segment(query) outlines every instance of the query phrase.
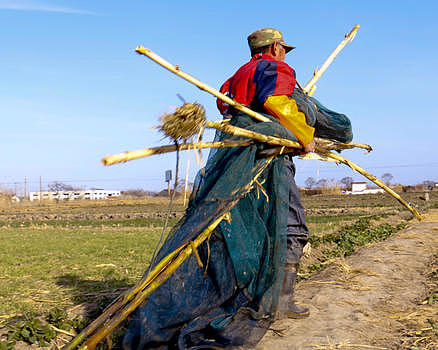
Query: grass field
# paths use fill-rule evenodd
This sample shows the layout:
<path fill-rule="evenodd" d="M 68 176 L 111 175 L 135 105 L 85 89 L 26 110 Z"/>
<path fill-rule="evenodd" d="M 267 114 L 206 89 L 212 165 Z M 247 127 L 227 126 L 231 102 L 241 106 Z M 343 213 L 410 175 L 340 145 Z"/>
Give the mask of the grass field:
<path fill-rule="evenodd" d="M 7 335 L 29 342 L 38 342 L 39 337 L 21 337 L 23 329 L 17 326 L 24 320 L 41 319 L 42 323 L 32 327 L 42 329 L 48 320 L 57 328 L 62 326 L 61 320 L 72 319 L 79 314 L 86 320 L 75 324 L 65 324 L 63 329 L 80 328 L 123 290 L 134 284 L 141 276 L 147 267 L 165 223 L 169 203 L 164 199 L 149 198 L 145 200 L 86 202 L 46 203 L 21 203 L 0 208 L 0 311 L 0 349 L 12 348 L 14 344 L 5 340 Z M 302 278 L 306 278 L 323 267 L 326 262 L 337 255 L 350 254 L 361 245 L 384 238 L 402 228 L 407 211 L 391 197 L 384 195 L 343 196 L 339 195 L 316 195 L 302 198 L 307 212 L 308 225 L 312 235 L 313 251 L 310 258 L 303 259 Z M 404 197 L 409 201 L 417 204 L 420 211 L 438 206 L 438 194 L 432 191 L 430 203 L 419 200 L 420 193 L 407 193 Z M 185 211 L 180 200 L 176 200 L 169 216 L 169 227 L 175 224 Z M 58 321 L 54 322 L 54 314 L 58 314 Z M 52 337 L 46 336 L 45 340 L 49 341 Z"/>

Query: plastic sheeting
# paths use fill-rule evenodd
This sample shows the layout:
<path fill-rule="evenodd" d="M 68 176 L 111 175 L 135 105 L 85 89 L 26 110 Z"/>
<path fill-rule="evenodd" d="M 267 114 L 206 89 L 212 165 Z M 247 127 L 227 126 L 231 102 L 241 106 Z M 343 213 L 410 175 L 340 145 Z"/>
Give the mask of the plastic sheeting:
<path fill-rule="evenodd" d="M 168 280 L 153 293 L 145 304 L 136 311 L 123 338 L 123 348 L 128 349 L 180 349 L 231 348 L 237 346 L 251 347 L 259 341 L 274 318 L 278 302 L 286 255 L 286 235 L 289 193 L 289 181 L 286 177 L 284 156 L 280 155 L 273 160 L 258 179 L 268 195 L 268 199 L 256 186 L 248 193 L 244 189 L 266 162 L 259 152 L 270 146 L 259 143 L 250 146 L 212 150 L 204 172 L 198 174 L 186 214 L 162 246 L 153 265 L 182 244 L 193 239 L 218 217 L 227 212 L 231 212 L 231 222 L 222 221 L 211 237 L 197 249 L 204 267 L 200 267 L 192 254 Z M 335 115 L 328 113 L 313 99 L 309 100 L 297 95 L 297 103 L 301 109 L 307 109 L 309 121 L 318 127 L 329 125 L 323 133 L 333 139 L 349 140 L 348 127 L 340 128 Z M 293 135 L 270 116 L 271 122 L 258 122 L 246 115 L 238 114 L 232 118 L 231 124 L 265 134 L 278 136 L 296 141 Z M 216 139 L 240 139 L 217 133 Z M 333 117 L 335 126 L 325 122 Z M 237 198 L 239 202 L 230 210 Z"/>

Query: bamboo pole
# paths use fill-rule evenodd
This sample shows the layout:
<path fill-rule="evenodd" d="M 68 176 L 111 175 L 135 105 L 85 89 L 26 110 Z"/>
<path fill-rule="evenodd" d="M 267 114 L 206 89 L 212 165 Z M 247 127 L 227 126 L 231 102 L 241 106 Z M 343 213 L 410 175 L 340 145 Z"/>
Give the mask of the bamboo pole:
<path fill-rule="evenodd" d="M 286 139 L 269 136 L 233 126 L 221 123 L 207 121 L 207 126 L 238 136 L 244 136 L 259 141 L 274 145 L 301 149 L 301 145 L 297 142 L 291 141 Z M 319 146 L 315 147 L 315 153 L 334 159 L 348 166 L 366 177 L 380 187 L 384 189 L 415 215 L 420 221 L 422 219 L 419 213 L 405 201 L 395 192 L 387 186 L 380 180 L 363 169 L 354 163 L 343 157 L 335 154 Z"/>
<path fill-rule="evenodd" d="M 176 145 L 166 145 L 152 148 L 147 148 L 139 150 L 128 151 L 118 154 L 106 156 L 101 161 L 103 165 L 108 166 L 154 155 L 172 152 L 177 150 Z M 187 150 L 192 149 L 195 151 L 198 149 L 211 148 L 234 147 L 248 146 L 253 142 L 249 140 L 229 141 L 225 140 L 224 141 L 212 142 L 197 142 L 178 145 L 180 150 Z M 340 151 L 345 149 L 360 148 L 368 151 L 372 151 L 372 147 L 370 145 L 351 142 L 352 143 L 344 143 L 323 139 L 315 138 L 316 144 L 326 149 Z"/>
<path fill-rule="evenodd" d="M 105 309 L 103 313 L 78 334 L 71 342 L 64 347 L 65 350 L 71 350 L 75 348 L 80 344 L 110 317 L 116 313 L 120 308 L 132 299 L 133 299 L 138 292 L 148 286 L 154 278 L 159 275 L 174 258 L 184 247 L 184 245 L 168 255 L 147 275 L 142 277 L 134 286 L 124 293 L 110 305 Z"/>
<path fill-rule="evenodd" d="M 94 350 L 97 344 L 109 334 L 139 306 L 143 303 L 152 292 L 168 279 L 171 275 L 192 253 L 195 254 L 194 250 L 202 244 L 211 234 L 223 219 L 229 218 L 229 211 L 240 201 L 240 197 L 230 203 L 227 212 L 223 214 L 209 225 L 205 230 L 192 241 L 187 242 L 162 260 L 146 279 L 145 283 L 138 283 L 136 288 L 133 288 L 129 294 L 131 302 L 122 309 L 119 307 L 118 312 L 110 321 L 108 316 L 100 323 L 101 328 L 86 341 L 79 349 L 82 350 Z M 264 165 L 260 167 L 254 177 L 242 190 L 242 194 L 250 192 L 259 177 L 272 161 L 274 156 L 267 158 Z M 86 339 L 82 336 L 80 341 L 75 341 L 73 346 L 73 342 L 68 345 L 67 349 L 72 349 Z M 151 277 L 152 273 L 160 271 Z"/>
<path fill-rule="evenodd" d="M 373 149 L 371 145 L 352 142 L 346 143 L 330 140 L 315 137 L 315 140 L 316 144 L 326 149 L 335 150 L 340 151 L 346 149 L 360 148 L 365 150 L 368 152 L 372 151 Z"/>
<path fill-rule="evenodd" d="M 232 106 L 236 109 L 241 111 L 251 116 L 260 121 L 265 122 L 271 122 L 270 119 L 252 110 L 245 106 L 238 103 L 232 99 L 213 88 L 195 78 L 188 74 L 180 70 L 179 66 L 175 66 L 165 60 L 161 57 L 150 50 L 141 46 L 139 46 L 134 50 L 138 53 L 146 56 L 170 71 L 195 85 L 200 89 L 206 91 Z"/>
<path fill-rule="evenodd" d="M 129 151 L 114 155 L 110 155 L 105 157 L 101 160 L 102 164 L 107 166 L 119 163 L 123 163 L 132 160 L 150 156 L 153 155 L 166 153 L 176 151 L 177 149 L 176 145 L 167 145 L 151 148 L 147 148 L 139 150 Z M 179 150 L 187 150 L 192 149 L 195 147 L 199 149 L 208 148 L 235 147 L 248 146 L 253 142 L 249 140 L 243 140 L 241 141 L 229 141 L 207 142 L 191 143 L 183 144 L 179 144 Z"/>
<path fill-rule="evenodd" d="M 207 121 L 206 124 L 207 127 L 216 129 L 232 135 L 237 136 L 246 137 L 257 141 L 264 142 L 274 145 L 290 147 L 300 149 L 303 147 L 298 142 L 276 137 L 263 134 L 255 132 L 242 128 L 237 127 L 226 123 L 220 122 Z"/>
<path fill-rule="evenodd" d="M 187 206 L 186 205 L 187 196 L 188 184 L 189 175 L 190 163 L 190 148 L 189 151 L 187 155 L 187 161 L 186 172 L 184 188 L 184 194 L 183 207 Z M 193 151 L 196 153 L 196 150 Z"/>
<path fill-rule="evenodd" d="M 170 277 L 176 270 L 193 252 L 193 247 L 197 248 L 198 246 L 208 238 L 211 233 L 228 213 L 225 213 L 216 220 L 194 240 L 193 244 L 187 243 L 185 247 L 175 259 L 163 272 L 153 279 L 152 283 L 143 290 L 136 294 L 133 300 L 128 304 L 112 319 L 108 322 L 104 324 L 102 328 L 95 333 L 80 349 L 84 350 L 86 349 L 93 350 L 99 342 L 109 334 L 139 306 L 145 301 L 150 294 Z"/>
<path fill-rule="evenodd" d="M 359 166 L 344 157 L 341 156 L 323 149 L 324 148 L 317 147 L 315 151 L 319 154 L 335 160 L 348 166 L 355 171 L 358 172 L 367 178 L 386 191 L 395 198 L 413 214 L 417 217 L 418 221 L 423 219 L 416 209 L 412 207 L 404 200 L 394 191 L 386 185 L 382 181 Z"/>
<path fill-rule="evenodd" d="M 308 93 L 309 96 L 313 96 L 314 93 L 316 89 L 316 85 L 313 85 Z"/>
<path fill-rule="evenodd" d="M 357 23 L 350 32 L 351 33 L 346 34 L 344 39 L 342 41 L 336 48 L 329 56 L 324 63 L 320 69 L 315 71 L 313 77 L 307 84 L 303 89 L 306 93 L 311 94 L 309 93 L 315 84 L 319 79 L 328 67 L 333 61 L 339 53 L 345 46 L 345 45 L 353 40 L 356 35 L 358 30 L 361 26 Z M 313 88 L 312 95 L 314 90 Z"/>
<path fill-rule="evenodd" d="M 241 111 L 257 120 L 264 122 L 271 122 L 271 120 L 261 114 L 254 111 L 247 107 L 242 105 L 215 89 L 184 72 L 180 70 L 179 66 L 175 66 L 168 62 L 164 59 L 150 50 L 139 45 L 135 50 L 138 53 L 144 55 L 170 71 L 195 85 L 199 88 L 215 96 L 236 109 Z M 357 24 L 336 49 L 328 58 L 321 69 L 317 72 L 316 72 L 314 77 L 306 86 L 303 90 L 312 83 L 316 82 L 336 56 L 348 42 L 352 40 L 360 26 Z M 356 147 L 364 148 L 368 150 L 372 150 L 371 146 L 367 145 L 356 144 Z"/>

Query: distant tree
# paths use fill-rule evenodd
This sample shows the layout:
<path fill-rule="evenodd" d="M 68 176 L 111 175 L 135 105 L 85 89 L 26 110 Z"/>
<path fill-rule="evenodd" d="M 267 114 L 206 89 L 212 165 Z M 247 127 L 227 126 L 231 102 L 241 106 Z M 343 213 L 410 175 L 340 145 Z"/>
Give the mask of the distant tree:
<path fill-rule="evenodd" d="M 394 178 L 392 174 L 390 173 L 384 173 L 382 176 L 382 178 L 383 182 L 387 185 L 389 185 L 392 179 Z"/>
<path fill-rule="evenodd" d="M 426 191 L 432 191 L 435 186 L 435 182 L 433 181 L 427 180 L 423 182 L 423 186 Z"/>
<path fill-rule="evenodd" d="M 323 178 L 319 180 L 316 184 L 317 187 L 322 188 L 326 188 L 328 184 L 328 180 L 324 178 Z"/>
<path fill-rule="evenodd" d="M 143 197 L 155 195 L 155 192 L 148 191 L 141 189 L 129 189 L 121 192 L 122 195 L 140 198 L 141 197 Z"/>
<path fill-rule="evenodd" d="M 185 179 L 181 179 L 178 181 L 177 190 L 179 192 L 183 192 L 185 188 Z M 194 184 L 194 183 L 189 181 L 187 185 L 187 191 L 190 192 L 192 191 Z M 175 184 L 171 184 L 171 188 L 173 188 L 173 185 Z"/>
<path fill-rule="evenodd" d="M 305 184 L 308 189 L 312 189 L 313 185 L 314 187 L 316 183 L 316 181 L 313 177 L 309 177 L 305 180 Z"/>
<path fill-rule="evenodd" d="M 353 180 L 352 177 L 345 177 L 340 180 L 340 183 L 344 185 L 344 186 L 347 190 L 351 190 Z"/>
<path fill-rule="evenodd" d="M 56 181 L 52 182 L 53 183 L 48 184 L 48 187 L 49 191 L 57 191 L 55 192 L 62 191 L 72 191 L 79 190 L 79 188 L 76 188 L 70 185 L 68 185 L 64 183 Z"/>

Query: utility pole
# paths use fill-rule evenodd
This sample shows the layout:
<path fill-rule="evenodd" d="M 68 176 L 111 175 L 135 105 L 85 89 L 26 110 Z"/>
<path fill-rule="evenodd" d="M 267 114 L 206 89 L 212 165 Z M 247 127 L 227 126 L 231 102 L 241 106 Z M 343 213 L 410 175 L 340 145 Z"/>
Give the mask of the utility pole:
<path fill-rule="evenodd" d="M 24 198 L 26 198 L 27 192 L 27 179 L 25 176 L 24 181 Z"/>
<path fill-rule="evenodd" d="M 39 199 L 41 205 L 42 197 L 42 178 L 40 175 L 39 180 Z"/>

